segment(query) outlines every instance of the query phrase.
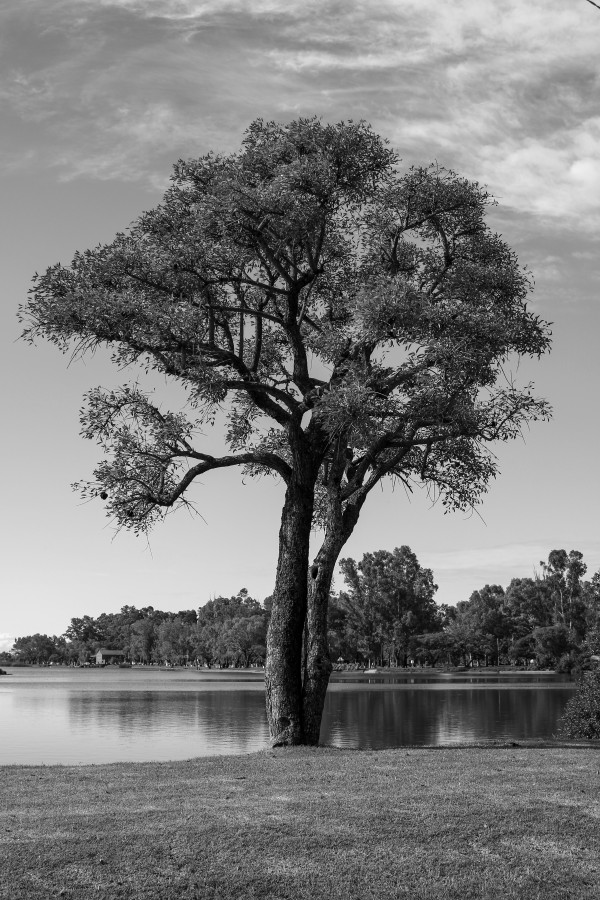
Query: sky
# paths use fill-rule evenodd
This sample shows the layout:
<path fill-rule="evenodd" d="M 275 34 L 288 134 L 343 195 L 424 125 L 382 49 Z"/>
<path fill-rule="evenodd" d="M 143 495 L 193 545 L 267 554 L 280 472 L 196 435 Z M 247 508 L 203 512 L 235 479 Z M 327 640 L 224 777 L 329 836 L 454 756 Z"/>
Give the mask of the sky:
<path fill-rule="evenodd" d="M 517 374 L 552 403 L 552 422 L 535 424 L 517 441 L 496 448 L 500 473 L 476 512 L 447 514 L 418 492 L 410 498 L 388 487 L 371 496 L 343 555 L 359 559 L 366 552 L 408 545 L 434 574 L 438 602 L 456 604 L 484 585 L 533 575 L 553 548 L 581 549 L 590 575 L 600 568 L 598 446 L 599 442 L 600 322 L 600 10 L 585 0 L 288 0 L 3 0 L 0 10 L 0 197 L 2 456 L 0 602 L 0 649 L 9 648 L 17 635 L 63 633 L 72 617 L 118 611 L 125 604 L 170 610 L 191 609 L 245 587 L 260 601 L 273 590 L 283 486 L 267 480 L 246 483 L 233 471 L 209 473 L 192 491 L 199 517 L 182 511 L 169 517 L 145 539 L 114 530 L 101 504 L 83 503 L 69 485 L 90 476 L 101 450 L 78 435 L 82 395 L 95 385 L 116 386 L 136 376 L 114 370 L 105 354 L 74 363 L 46 343 L 31 347 L 20 340 L 16 308 L 25 301 L 34 273 L 114 237 L 141 213 L 159 203 L 175 161 L 215 151 L 235 152 L 248 125 L 256 118 L 285 122 L 316 114 L 326 122 L 364 118 L 397 149 L 406 167 L 435 161 L 487 186 L 498 201 L 488 220 L 535 276 L 531 308 L 553 324 L 553 351 L 546 358 L 522 363 Z"/>

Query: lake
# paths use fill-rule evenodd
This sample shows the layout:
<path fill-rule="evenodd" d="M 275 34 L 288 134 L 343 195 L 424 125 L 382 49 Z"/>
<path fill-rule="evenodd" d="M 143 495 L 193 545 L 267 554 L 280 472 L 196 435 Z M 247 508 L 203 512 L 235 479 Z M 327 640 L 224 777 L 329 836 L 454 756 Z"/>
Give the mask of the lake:
<path fill-rule="evenodd" d="M 264 697 L 263 670 L 212 670 L 140 668 L 75 669 L 59 667 L 4 667 L 10 674 L 0 677 L 0 764 L 74 764 L 185 759 L 205 755 L 242 754 L 269 746 Z M 370 676 L 354 673 L 335 673 L 328 689 L 321 732 L 321 743 L 347 748 L 370 749 L 506 740 L 549 738 L 557 731 L 558 721 L 575 686 L 567 676 L 532 673 L 486 675 L 484 669 L 461 676 L 422 671 Z"/>

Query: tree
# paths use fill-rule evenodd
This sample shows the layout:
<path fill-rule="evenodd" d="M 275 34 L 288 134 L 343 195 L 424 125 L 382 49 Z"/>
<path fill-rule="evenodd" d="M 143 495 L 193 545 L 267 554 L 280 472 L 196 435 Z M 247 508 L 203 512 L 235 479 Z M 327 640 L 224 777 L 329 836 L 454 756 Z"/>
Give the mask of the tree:
<path fill-rule="evenodd" d="M 548 586 L 541 578 L 516 578 L 511 580 L 505 594 L 505 606 L 511 622 L 512 635 L 516 640 L 531 635 L 535 627 L 546 627 L 554 624 L 553 611 L 553 603 Z"/>
<path fill-rule="evenodd" d="M 328 638 L 329 656 L 331 660 L 340 660 L 356 662 L 361 658 L 358 651 L 356 636 L 351 630 L 348 620 L 348 613 L 340 595 L 332 592 L 328 602 L 327 633 Z"/>
<path fill-rule="evenodd" d="M 562 656 L 568 654 L 571 649 L 573 649 L 569 631 L 565 625 L 561 624 L 557 624 L 549 627 L 541 627 L 534 629 L 533 636 L 535 643 L 536 663 L 541 667 L 553 668 L 557 666 Z"/>
<path fill-rule="evenodd" d="M 146 663 L 150 662 L 153 658 L 155 648 L 158 636 L 158 628 L 161 620 L 149 615 L 134 622 L 131 627 L 130 646 L 130 654 L 134 660 Z"/>
<path fill-rule="evenodd" d="M 37 634 L 17 638 L 12 648 L 12 652 L 16 654 L 19 659 L 25 662 L 41 664 L 51 660 L 60 658 L 59 648 L 57 644 L 58 639 L 44 634 L 36 633 Z"/>
<path fill-rule="evenodd" d="M 157 633 L 157 651 L 158 659 L 176 665 L 180 665 L 188 661 L 193 648 L 192 633 L 189 623 L 179 616 L 166 618 L 159 626 Z"/>
<path fill-rule="evenodd" d="M 126 605 L 122 607 L 119 613 L 102 613 L 95 621 L 97 629 L 102 635 L 102 642 L 108 649 L 123 650 L 128 658 L 131 653 L 131 646 L 135 633 L 133 629 L 134 624 L 143 618 L 144 614 L 133 606 Z"/>
<path fill-rule="evenodd" d="M 80 618 L 72 618 L 70 624 L 65 632 L 65 637 L 71 641 L 76 642 L 82 651 L 88 655 L 97 651 L 106 640 L 106 636 L 95 619 L 87 615 Z"/>
<path fill-rule="evenodd" d="M 536 641 L 533 633 L 523 635 L 512 640 L 508 649 L 508 655 L 513 665 L 528 665 L 535 655 L 536 651 Z"/>
<path fill-rule="evenodd" d="M 563 549 L 550 551 L 547 563 L 540 562 L 542 569 L 544 582 L 549 591 L 554 604 L 554 622 L 566 625 L 569 630 L 574 629 L 581 637 L 585 630 L 585 605 L 582 595 L 582 578 L 588 568 L 583 562 L 583 554 L 579 551 L 573 550 L 568 553 Z"/>
<path fill-rule="evenodd" d="M 224 639 L 230 659 L 237 666 L 249 667 L 252 662 L 260 663 L 264 662 L 266 651 L 266 620 L 263 614 L 247 617 L 236 617 L 228 622 L 225 630 Z"/>
<path fill-rule="evenodd" d="M 197 657 L 205 661 L 210 665 L 215 662 L 240 664 L 246 666 L 253 662 L 263 662 L 266 654 L 266 637 L 267 615 L 265 610 L 258 601 L 249 596 L 247 589 L 243 588 L 233 598 L 218 597 L 208 602 L 198 610 L 195 647 Z"/>
<path fill-rule="evenodd" d="M 509 623 L 505 608 L 505 591 L 500 585 L 486 585 L 479 590 L 473 592 L 468 602 L 458 602 L 457 607 L 456 626 L 469 634 L 469 651 L 477 656 L 483 656 L 487 665 L 489 658 L 495 656 L 497 665 L 499 663 L 501 644 L 505 650 L 504 643 L 510 632 Z"/>
<path fill-rule="evenodd" d="M 600 570 L 593 575 L 591 580 L 585 583 L 586 623 L 586 645 L 592 654 L 596 654 L 600 653 Z"/>
<path fill-rule="evenodd" d="M 434 629 L 439 620 L 434 598 L 437 587 L 433 582 L 432 571 L 420 566 L 416 556 L 406 545 L 391 552 L 382 550 L 365 554 L 358 564 L 352 559 L 342 559 L 340 566 L 349 590 L 341 593 L 338 602 L 346 612 L 347 628 L 353 635 L 357 651 L 364 657 L 383 663 L 385 658 L 406 661 L 410 639 L 422 632 Z"/>
<path fill-rule="evenodd" d="M 334 567 L 370 492 L 386 477 L 401 481 L 408 490 L 418 483 L 452 509 L 469 507 L 480 499 L 497 467 L 487 444 L 516 437 L 526 422 L 549 416 L 548 405 L 505 375 L 510 358 L 541 355 L 550 345 L 548 326 L 526 309 L 530 280 L 507 245 L 483 221 L 490 198 L 484 189 L 436 165 L 397 173 L 397 155 L 362 121 L 325 125 L 316 119 L 300 119 L 285 126 L 256 120 L 247 130 L 240 153 L 178 162 L 164 200 L 106 246 L 76 254 L 69 268 L 59 264 L 36 276 L 28 304 L 21 311 L 28 340 L 42 338 L 82 354 L 107 344 L 117 365 L 152 368 L 176 381 L 189 393 L 189 415 L 161 410 L 136 382 L 115 390 L 92 389 L 82 414 L 82 435 L 99 443 L 105 453 L 90 482 L 78 485 L 84 497 L 101 498 L 119 526 L 143 533 L 172 508 L 191 503 L 187 491 L 195 479 L 217 469 L 240 466 L 253 475 L 270 473 L 285 482 L 276 574 L 268 632 L 265 681 L 268 720 L 273 744 L 317 743 L 330 666 L 327 642 L 327 608 Z M 227 415 L 224 453 L 216 456 L 198 448 L 198 434 L 214 422 L 218 409 Z M 322 528 L 324 543 L 309 566 L 309 538 L 313 527 Z"/>

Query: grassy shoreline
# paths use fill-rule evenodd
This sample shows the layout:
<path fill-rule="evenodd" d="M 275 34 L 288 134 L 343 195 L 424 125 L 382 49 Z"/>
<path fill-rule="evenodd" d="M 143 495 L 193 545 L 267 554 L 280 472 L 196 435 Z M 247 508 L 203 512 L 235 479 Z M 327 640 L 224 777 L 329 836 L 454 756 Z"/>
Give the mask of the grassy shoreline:
<path fill-rule="evenodd" d="M 124 763 L 87 766 L 6 766 L 0 768 L 0 899 L 33 900 L 40 898 L 166 900 L 261 898 L 272 900 L 400 898 L 450 900 L 597 898 L 600 875 L 600 743 L 539 742 L 534 745 L 409 748 L 381 751 L 353 751 L 322 747 L 267 750 L 242 756 L 209 757 L 174 763 Z"/>

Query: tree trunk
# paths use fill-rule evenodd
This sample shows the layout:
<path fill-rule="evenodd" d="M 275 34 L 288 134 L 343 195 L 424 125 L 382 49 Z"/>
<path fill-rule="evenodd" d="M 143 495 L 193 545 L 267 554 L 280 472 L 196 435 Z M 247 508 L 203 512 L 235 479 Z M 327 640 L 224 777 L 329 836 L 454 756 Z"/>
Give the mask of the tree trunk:
<path fill-rule="evenodd" d="M 287 488 L 279 536 L 279 553 L 272 609 L 267 636 L 267 652 L 265 670 L 266 707 L 272 746 L 295 745 L 305 743 L 302 703 L 302 638 L 306 614 L 309 547 L 313 508 L 314 485 L 308 477 L 303 484 L 296 479 Z"/>
<path fill-rule="evenodd" d="M 364 499 L 347 508 L 342 512 L 337 496 L 329 505 L 327 526 L 324 541 L 309 570 L 307 600 L 306 630 L 304 644 L 302 699 L 305 742 L 310 745 L 318 745 L 325 698 L 332 667 L 328 644 L 328 604 L 335 566 L 341 551 L 356 525 Z"/>
<path fill-rule="evenodd" d="M 308 585 L 307 623 L 304 646 L 302 699 L 305 740 L 307 744 L 316 746 L 319 741 L 320 728 L 326 693 L 332 666 L 329 655 L 327 622 L 329 597 L 335 565 L 341 548 L 326 539 L 309 570 Z"/>

